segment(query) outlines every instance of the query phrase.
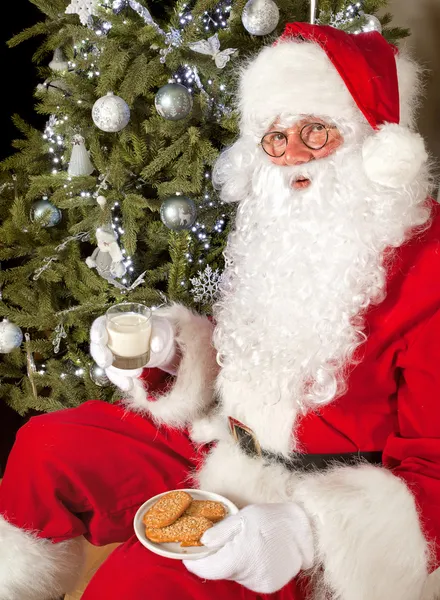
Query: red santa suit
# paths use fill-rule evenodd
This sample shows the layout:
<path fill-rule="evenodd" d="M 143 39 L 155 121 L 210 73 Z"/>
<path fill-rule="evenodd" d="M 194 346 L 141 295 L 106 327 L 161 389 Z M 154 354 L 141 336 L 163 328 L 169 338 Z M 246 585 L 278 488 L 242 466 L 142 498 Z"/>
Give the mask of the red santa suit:
<path fill-rule="evenodd" d="M 151 597 L 205 600 L 209 598 L 298 600 L 306 597 L 309 581 L 314 597 L 365 600 L 435 598 L 438 591 L 435 569 L 440 563 L 440 421 L 438 417 L 440 343 L 440 218 L 438 206 L 430 200 L 421 207 L 433 222 L 415 232 L 396 250 L 387 251 L 384 301 L 369 305 L 362 320 L 366 341 L 355 349 L 343 394 L 322 405 L 308 406 L 258 396 L 247 398 L 244 384 L 222 381 L 211 340 L 214 324 L 178 305 L 169 310 L 178 326 L 177 342 L 183 354 L 175 379 L 155 369 L 146 369 L 123 406 L 91 401 L 77 408 L 33 418 L 19 433 L 0 490 L 0 600 L 48 600 L 72 588 L 81 562 L 80 535 L 99 545 L 117 541 L 124 542 L 101 567 L 84 594 L 84 600 Z M 205 581 L 190 573 L 181 562 L 158 557 L 141 546 L 131 534 L 133 514 L 146 499 L 162 491 L 188 486 L 189 480 L 198 487 L 225 495 L 240 507 L 265 503 L 298 503 L 313 523 L 316 560 L 314 569 L 269 596 L 254 593 L 233 581 Z M 230 423 L 241 423 L 252 431 L 254 444 L 247 448 L 231 434 Z M 293 24 L 287 34 L 316 40 L 324 29 Z M 261 97 L 261 106 L 248 114 L 244 101 L 242 127 L 243 136 L 267 102 Z M 331 56 L 333 34 L 329 32 L 322 57 Z M 251 71 L 241 95 L 253 88 Z M 380 164 L 376 166 L 377 178 L 385 177 Z M 387 120 L 395 124 L 400 120 L 387 112 Z M 319 106 L 307 110 L 318 115 Z M 375 170 L 370 161 L 369 176 Z"/>

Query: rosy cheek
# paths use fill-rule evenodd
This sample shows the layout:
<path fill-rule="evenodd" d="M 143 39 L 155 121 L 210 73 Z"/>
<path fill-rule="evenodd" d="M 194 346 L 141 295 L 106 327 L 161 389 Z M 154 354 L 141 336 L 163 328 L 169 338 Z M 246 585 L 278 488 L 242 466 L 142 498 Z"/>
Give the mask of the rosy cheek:
<path fill-rule="evenodd" d="M 272 157 L 268 156 L 268 157 L 273 164 L 278 165 L 284 165 L 285 163 L 285 161 L 284 156 L 280 157 Z"/>
<path fill-rule="evenodd" d="M 314 151 L 314 157 L 316 160 L 321 158 L 325 158 L 334 153 L 343 143 L 343 139 L 341 137 L 330 141 L 320 150 Z"/>

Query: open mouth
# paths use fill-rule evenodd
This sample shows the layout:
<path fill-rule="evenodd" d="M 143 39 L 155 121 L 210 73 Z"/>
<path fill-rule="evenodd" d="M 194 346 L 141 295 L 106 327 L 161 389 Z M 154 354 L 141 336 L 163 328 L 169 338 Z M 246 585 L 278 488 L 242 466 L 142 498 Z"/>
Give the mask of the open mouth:
<path fill-rule="evenodd" d="M 311 180 L 308 178 L 300 176 L 298 176 L 293 180 L 291 186 L 295 189 L 303 189 L 307 188 L 311 184 Z"/>

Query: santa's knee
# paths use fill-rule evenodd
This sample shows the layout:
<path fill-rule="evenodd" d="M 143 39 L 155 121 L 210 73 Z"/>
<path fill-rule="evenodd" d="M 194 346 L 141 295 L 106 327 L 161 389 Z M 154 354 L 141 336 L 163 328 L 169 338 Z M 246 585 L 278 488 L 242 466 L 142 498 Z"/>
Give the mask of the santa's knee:
<path fill-rule="evenodd" d="M 82 571 L 83 555 L 82 524 L 58 496 L 60 467 L 66 454 L 66 443 L 62 440 L 63 429 L 58 419 L 49 414 L 31 420 L 19 430 L 16 441 L 10 455 L 0 490 L 0 600 L 48 600 L 55 599 L 74 589 Z"/>
<path fill-rule="evenodd" d="M 12 525 L 4 516 L 0 515 L 0 600 L 54 600 L 74 590 L 81 576 L 84 563 L 84 551 L 82 538 L 77 538 L 54 544 L 51 540 L 41 538 L 34 532 Z"/>

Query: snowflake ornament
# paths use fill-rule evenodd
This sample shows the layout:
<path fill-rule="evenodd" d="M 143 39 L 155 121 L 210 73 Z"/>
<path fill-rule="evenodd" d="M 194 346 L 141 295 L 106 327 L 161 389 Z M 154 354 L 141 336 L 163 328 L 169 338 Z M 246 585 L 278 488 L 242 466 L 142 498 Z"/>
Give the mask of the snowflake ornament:
<path fill-rule="evenodd" d="M 198 276 L 190 279 L 191 284 L 193 285 L 191 292 L 195 301 L 210 304 L 216 300 L 219 293 L 222 275 L 218 269 L 213 270 L 209 265 L 202 271 L 198 271 Z"/>
<path fill-rule="evenodd" d="M 65 11 L 66 14 L 78 14 L 82 25 L 87 26 L 90 22 L 92 16 L 97 14 L 97 7 L 98 9 L 99 0 L 71 0 L 71 3 L 67 7 Z"/>

